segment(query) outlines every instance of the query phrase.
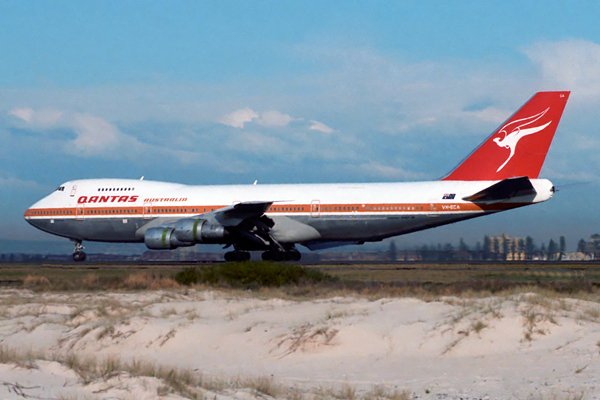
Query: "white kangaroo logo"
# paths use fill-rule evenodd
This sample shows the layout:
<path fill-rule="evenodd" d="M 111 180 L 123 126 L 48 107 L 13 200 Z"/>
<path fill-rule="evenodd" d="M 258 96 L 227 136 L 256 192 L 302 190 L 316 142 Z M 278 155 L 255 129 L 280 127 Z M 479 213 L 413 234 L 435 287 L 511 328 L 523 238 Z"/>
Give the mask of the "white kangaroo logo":
<path fill-rule="evenodd" d="M 534 134 L 541 131 L 549 125 L 551 124 L 552 120 L 541 126 L 523 129 L 522 128 L 537 121 L 545 115 L 549 109 L 549 108 L 536 115 L 511 122 L 500 128 L 499 133 L 504 133 L 504 138 L 494 138 L 493 140 L 498 146 L 506 148 L 510 150 L 510 154 L 506 161 L 496 170 L 498 172 L 503 169 L 506 164 L 511 160 L 515 153 L 516 147 L 519 140 L 528 135 Z M 520 124 L 509 133 L 508 134 L 509 127 L 516 124 Z"/>

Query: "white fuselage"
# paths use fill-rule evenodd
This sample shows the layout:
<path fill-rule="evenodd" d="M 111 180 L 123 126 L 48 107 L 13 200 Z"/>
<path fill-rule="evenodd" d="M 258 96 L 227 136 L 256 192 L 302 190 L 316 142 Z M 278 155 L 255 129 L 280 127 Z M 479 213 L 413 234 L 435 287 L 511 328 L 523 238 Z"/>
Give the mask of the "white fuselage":
<path fill-rule="evenodd" d="M 144 232 L 149 228 L 171 224 L 183 218 L 194 218 L 242 202 L 273 202 L 265 214 L 275 223 L 270 232 L 273 238 L 282 243 L 312 244 L 327 242 L 359 242 L 380 240 L 384 238 L 416 231 L 547 200 L 552 196 L 552 183 L 544 179 L 531 179 L 536 195 L 513 198 L 505 202 L 476 203 L 461 200 L 492 185 L 496 181 L 439 181 L 403 183 L 305 184 L 196 186 L 139 180 L 91 179 L 66 182 L 51 194 L 31 206 L 25 213 L 25 219 L 33 225 L 47 232 L 77 240 L 124 242 L 144 242 Z"/>

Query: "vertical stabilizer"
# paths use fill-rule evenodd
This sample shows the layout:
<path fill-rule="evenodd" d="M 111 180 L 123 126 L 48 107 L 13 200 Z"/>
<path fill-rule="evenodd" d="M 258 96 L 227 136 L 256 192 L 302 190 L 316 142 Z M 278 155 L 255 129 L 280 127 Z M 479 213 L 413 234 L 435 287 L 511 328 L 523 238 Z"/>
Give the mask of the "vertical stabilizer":
<path fill-rule="evenodd" d="M 538 92 L 451 172 L 442 180 L 459 180 L 464 181 L 487 180 L 501 180 L 514 177 L 528 177 L 533 180 L 538 177 L 570 93 L 566 91 L 559 92 Z"/>

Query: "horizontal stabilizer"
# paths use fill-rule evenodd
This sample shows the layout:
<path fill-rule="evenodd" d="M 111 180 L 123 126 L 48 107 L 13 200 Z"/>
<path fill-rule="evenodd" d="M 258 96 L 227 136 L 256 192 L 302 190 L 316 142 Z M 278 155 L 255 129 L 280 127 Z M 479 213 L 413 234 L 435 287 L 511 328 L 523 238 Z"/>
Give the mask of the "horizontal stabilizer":
<path fill-rule="evenodd" d="M 485 189 L 470 196 L 464 197 L 462 200 L 474 202 L 497 202 L 511 199 L 511 198 L 531 195 L 535 195 L 537 193 L 528 177 L 518 177 L 516 178 L 507 178 Z"/>

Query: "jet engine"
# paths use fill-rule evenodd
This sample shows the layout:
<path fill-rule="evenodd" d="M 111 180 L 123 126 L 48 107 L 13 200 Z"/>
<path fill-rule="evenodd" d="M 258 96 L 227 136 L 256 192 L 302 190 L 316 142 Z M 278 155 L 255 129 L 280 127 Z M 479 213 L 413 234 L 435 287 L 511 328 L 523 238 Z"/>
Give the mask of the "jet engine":
<path fill-rule="evenodd" d="M 151 228 L 146 231 L 144 237 L 144 242 L 149 249 L 161 250 L 164 249 L 174 249 L 178 247 L 192 246 L 198 243 L 222 243 L 227 234 L 225 227 L 217 224 L 212 224 L 205 220 L 201 219 L 182 219 L 175 224 L 175 227 L 161 227 Z"/>
<path fill-rule="evenodd" d="M 174 234 L 179 241 L 197 243 L 220 243 L 227 233 L 224 226 L 217 224 L 210 224 L 207 220 L 199 219 L 181 219 L 175 225 Z"/>
<path fill-rule="evenodd" d="M 144 241 L 146 245 L 149 249 L 159 250 L 170 249 L 174 249 L 178 247 L 191 246 L 196 244 L 193 242 L 183 242 L 178 240 L 174 233 L 174 228 L 155 227 L 157 228 L 151 228 L 146 231 L 144 237 Z"/>

